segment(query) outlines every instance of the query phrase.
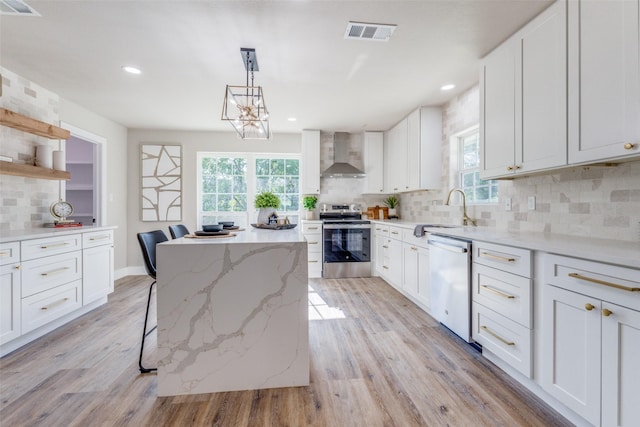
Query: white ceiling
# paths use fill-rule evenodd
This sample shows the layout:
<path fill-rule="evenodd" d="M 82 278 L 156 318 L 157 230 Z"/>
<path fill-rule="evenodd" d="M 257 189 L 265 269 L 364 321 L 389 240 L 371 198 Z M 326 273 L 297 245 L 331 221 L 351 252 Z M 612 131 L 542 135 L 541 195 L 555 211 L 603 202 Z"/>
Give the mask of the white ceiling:
<path fill-rule="evenodd" d="M 74 102 L 127 127 L 198 130 L 231 130 L 231 125 L 220 120 L 225 84 L 244 84 L 246 76 L 239 48 L 255 47 L 260 70 L 255 76 L 255 83 L 263 86 L 273 132 L 296 132 L 303 128 L 353 132 L 387 129 L 419 105 L 439 105 L 478 82 L 478 60 L 550 4 L 553 0 L 294 1 L 126 0 L 26 0 L 42 17 L 0 16 L 0 65 Z M 390 42 L 344 40 L 344 34 L 348 20 L 398 25 Z M 144 73 L 137 77 L 122 72 L 121 65 L 137 65 Z M 446 83 L 456 83 L 454 91 L 442 92 L 439 88 Z M 288 122 L 287 117 L 297 117 L 297 122 Z"/>

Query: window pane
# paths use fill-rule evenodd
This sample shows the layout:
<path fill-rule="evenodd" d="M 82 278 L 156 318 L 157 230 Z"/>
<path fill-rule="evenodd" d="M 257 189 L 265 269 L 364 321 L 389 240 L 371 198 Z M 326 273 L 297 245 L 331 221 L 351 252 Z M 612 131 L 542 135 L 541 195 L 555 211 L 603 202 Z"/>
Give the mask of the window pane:
<path fill-rule="evenodd" d="M 231 210 L 238 212 L 243 212 L 247 210 L 247 196 L 243 194 L 244 195 L 235 195 L 232 202 L 233 202 L 233 209 Z"/>
<path fill-rule="evenodd" d="M 284 159 L 272 159 L 270 163 L 271 169 L 271 175 L 284 175 L 285 170 L 284 167 Z"/>
<path fill-rule="evenodd" d="M 221 175 L 231 175 L 233 171 L 233 163 L 232 159 L 228 158 L 220 158 L 218 164 L 218 174 Z"/>
<path fill-rule="evenodd" d="M 462 176 L 462 186 L 466 188 L 467 187 L 472 187 L 474 184 L 474 174 L 472 173 L 463 173 Z"/>
<path fill-rule="evenodd" d="M 299 160 L 295 159 L 286 159 L 285 164 L 285 169 L 286 175 L 290 176 L 295 175 L 293 176 L 298 176 L 299 174 Z"/>
<path fill-rule="evenodd" d="M 475 167 L 479 166 L 479 153 L 478 136 L 478 132 L 473 134 L 462 139 L 463 169 Z"/>
<path fill-rule="evenodd" d="M 256 159 L 256 175 L 269 175 L 269 159 Z"/>
<path fill-rule="evenodd" d="M 296 193 L 295 195 L 290 195 L 286 196 L 287 204 L 286 211 L 298 211 L 299 209 L 299 197 Z"/>
<path fill-rule="evenodd" d="M 267 176 L 263 176 L 261 177 L 257 177 L 256 180 L 256 190 L 258 193 L 265 192 L 270 190 L 270 178 Z"/>
<path fill-rule="evenodd" d="M 226 177 L 222 178 L 218 178 L 217 182 L 218 188 L 218 192 L 221 193 L 231 193 L 232 191 L 232 178 Z"/>
<path fill-rule="evenodd" d="M 236 158 L 234 159 L 233 160 L 233 174 L 236 175 L 246 175 L 246 159 L 242 158 Z"/>
<path fill-rule="evenodd" d="M 203 158 L 202 161 L 202 175 L 215 176 L 217 172 L 217 159 L 209 158 Z"/>
<path fill-rule="evenodd" d="M 289 176 L 285 178 L 286 192 L 287 194 L 296 193 L 296 195 L 299 191 L 299 178 L 295 177 L 291 177 Z"/>
<path fill-rule="evenodd" d="M 202 196 L 202 211 L 211 211 L 215 210 L 216 197 L 215 194 L 207 194 Z"/>
<path fill-rule="evenodd" d="M 233 192 L 236 193 L 246 193 L 247 190 L 246 185 L 246 178 L 243 176 L 234 176 L 233 179 Z"/>
<path fill-rule="evenodd" d="M 271 187 L 271 192 L 276 193 L 284 193 L 285 184 L 285 180 L 284 177 L 274 176 L 271 177 L 270 189 Z"/>
<path fill-rule="evenodd" d="M 484 180 L 480 178 L 479 163 L 479 134 L 476 130 L 474 133 L 459 138 L 459 146 L 460 160 L 459 164 L 460 172 L 460 184 L 466 195 L 466 199 L 467 203 L 498 203 L 498 185 L 496 181 L 490 180 Z"/>
<path fill-rule="evenodd" d="M 216 180 L 215 176 L 204 176 L 203 174 L 202 183 L 202 191 L 205 193 L 212 193 L 216 192 Z"/>
<path fill-rule="evenodd" d="M 232 207 L 230 203 L 232 199 L 232 195 L 230 194 L 218 194 L 218 198 L 217 209 L 219 211 L 233 211 Z"/>

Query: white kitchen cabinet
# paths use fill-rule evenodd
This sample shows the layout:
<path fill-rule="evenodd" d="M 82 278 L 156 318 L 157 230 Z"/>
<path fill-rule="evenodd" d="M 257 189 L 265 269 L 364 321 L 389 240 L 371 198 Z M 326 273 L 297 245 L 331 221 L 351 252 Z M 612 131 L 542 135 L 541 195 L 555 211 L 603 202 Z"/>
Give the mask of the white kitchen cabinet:
<path fill-rule="evenodd" d="M 301 169 L 302 181 L 301 188 L 303 194 L 320 194 L 320 130 L 303 130 L 301 140 Z"/>
<path fill-rule="evenodd" d="M 388 236 L 385 241 L 384 248 L 385 250 L 383 260 L 383 278 L 395 288 L 401 291 L 402 287 L 402 272 L 403 268 L 402 263 L 402 228 L 395 226 L 388 226 Z"/>
<path fill-rule="evenodd" d="M 430 305 L 429 294 L 429 254 L 428 249 L 411 243 L 404 242 L 402 246 L 403 250 L 403 290 L 413 299 L 417 302 L 425 309 L 429 309 Z"/>
<path fill-rule="evenodd" d="M 21 332 L 21 324 L 20 320 L 21 312 L 21 298 L 20 294 L 21 286 L 21 279 L 19 259 L 19 242 L 0 243 L 0 344 L 10 341 L 20 336 Z"/>
<path fill-rule="evenodd" d="M 480 128 L 481 175 L 482 179 L 506 177 L 567 165 L 566 66 L 566 2 L 558 1 L 547 9 L 486 57 L 482 62 L 480 80 L 480 103 L 481 107 Z"/>
<path fill-rule="evenodd" d="M 441 109 L 436 107 L 422 107 L 411 113 L 407 118 L 407 160 L 406 164 L 407 182 L 403 191 L 412 191 L 426 189 L 436 189 L 441 187 L 441 175 L 442 115 Z"/>
<path fill-rule="evenodd" d="M 318 278 L 322 277 L 323 259 L 323 246 L 322 221 L 316 220 L 302 220 L 302 233 L 307 242 L 308 277 L 313 278 Z"/>
<path fill-rule="evenodd" d="M 384 183 L 385 193 L 391 193 L 405 191 L 408 185 L 407 164 L 407 145 L 408 129 L 407 118 L 406 117 L 385 133 L 384 150 Z"/>
<path fill-rule="evenodd" d="M 639 0 L 613 1 L 587 0 L 571 0 L 569 4 L 568 25 L 569 35 L 568 44 L 569 60 L 568 64 L 569 82 L 569 160 L 571 164 L 622 158 L 640 155 L 640 92 L 639 39 L 640 35 L 639 14 L 640 4 Z"/>
<path fill-rule="evenodd" d="M 551 395 L 596 426 L 635 426 L 640 416 L 638 401 L 640 394 L 640 376 L 637 364 L 637 356 L 640 349 L 640 295 L 632 289 L 640 289 L 640 275 L 638 270 L 560 256 L 548 255 L 544 261 L 543 315 L 541 332 L 543 348 L 541 386 Z"/>
<path fill-rule="evenodd" d="M 386 242 L 389 232 L 389 226 L 374 222 L 372 225 L 372 233 L 374 237 L 374 272 L 376 276 L 385 276 L 384 261 L 388 247 Z"/>
<path fill-rule="evenodd" d="M 364 171 L 366 175 L 364 179 L 363 194 L 380 194 L 384 193 L 384 132 L 379 132 L 368 131 L 364 132 L 363 155 Z"/>
<path fill-rule="evenodd" d="M 83 233 L 83 250 L 82 254 L 83 262 L 83 272 L 82 303 L 85 305 L 108 295 L 114 290 L 114 280 L 113 276 L 114 266 L 113 230 L 105 230 L 96 232 L 88 233 Z"/>
<path fill-rule="evenodd" d="M 532 352 L 532 311 L 533 307 L 532 288 L 532 254 L 530 250 L 483 242 L 474 241 L 472 245 L 473 252 L 472 259 L 472 336 L 475 341 L 483 345 L 483 354 L 490 353 L 510 365 L 528 378 L 532 378 Z"/>

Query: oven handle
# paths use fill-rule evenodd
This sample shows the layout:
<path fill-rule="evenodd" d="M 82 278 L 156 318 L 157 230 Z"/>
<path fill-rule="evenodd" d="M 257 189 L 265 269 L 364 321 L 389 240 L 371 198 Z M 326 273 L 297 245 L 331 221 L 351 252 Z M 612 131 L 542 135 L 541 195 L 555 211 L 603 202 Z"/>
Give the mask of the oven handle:
<path fill-rule="evenodd" d="M 370 229 L 372 225 L 368 224 L 348 224 L 350 225 L 342 224 L 324 224 L 323 227 L 325 229 L 346 229 L 344 230 L 353 229 Z"/>
<path fill-rule="evenodd" d="M 444 244 L 445 243 L 439 243 L 432 241 L 428 241 L 428 244 L 431 246 L 442 249 L 452 252 L 459 253 L 466 253 L 468 252 L 467 248 Z"/>

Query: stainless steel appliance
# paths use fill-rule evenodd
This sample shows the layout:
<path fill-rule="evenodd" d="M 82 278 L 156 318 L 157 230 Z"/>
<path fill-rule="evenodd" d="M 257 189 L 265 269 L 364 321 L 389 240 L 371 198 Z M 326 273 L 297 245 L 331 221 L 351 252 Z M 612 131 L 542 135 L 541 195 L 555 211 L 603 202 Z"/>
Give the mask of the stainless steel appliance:
<path fill-rule="evenodd" d="M 430 284 L 431 314 L 441 323 L 466 341 L 471 343 L 471 287 L 470 282 L 471 242 L 458 239 L 430 234 L 428 238 L 429 252 Z"/>
<path fill-rule="evenodd" d="M 331 210 L 320 212 L 320 218 L 323 222 L 323 278 L 369 277 L 371 266 L 371 226 L 370 221 L 361 219 L 361 212 L 355 209 L 354 205 L 332 205 Z"/>

